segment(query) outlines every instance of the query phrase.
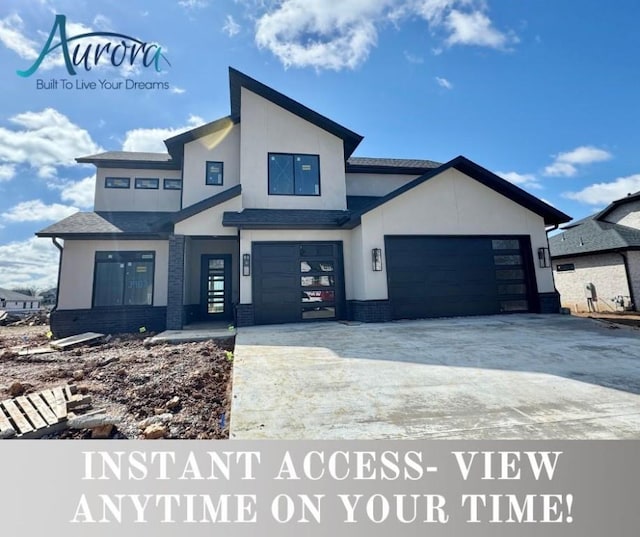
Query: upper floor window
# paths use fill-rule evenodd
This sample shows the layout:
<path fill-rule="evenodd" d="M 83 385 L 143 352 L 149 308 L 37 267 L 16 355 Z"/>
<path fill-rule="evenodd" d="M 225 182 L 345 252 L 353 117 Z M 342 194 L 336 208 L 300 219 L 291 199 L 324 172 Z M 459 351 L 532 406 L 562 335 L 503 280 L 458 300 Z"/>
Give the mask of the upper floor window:
<path fill-rule="evenodd" d="M 181 190 L 182 188 L 182 180 L 178 179 L 166 179 L 165 177 L 163 184 L 163 188 L 166 190 Z"/>
<path fill-rule="evenodd" d="M 130 178 L 126 177 L 105 177 L 105 188 L 126 189 L 130 189 Z"/>
<path fill-rule="evenodd" d="M 223 162 L 211 161 L 206 161 L 206 185 L 223 185 Z"/>
<path fill-rule="evenodd" d="M 159 178 L 135 178 L 135 189 L 150 189 L 155 190 L 159 189 Z"/>
<path fill-rule="evenodd" d="M 319 155 L 269 153 L 268 161 L 268 191 L 270 195 L 287 195 L 316 196 L 320 195 Z"/>

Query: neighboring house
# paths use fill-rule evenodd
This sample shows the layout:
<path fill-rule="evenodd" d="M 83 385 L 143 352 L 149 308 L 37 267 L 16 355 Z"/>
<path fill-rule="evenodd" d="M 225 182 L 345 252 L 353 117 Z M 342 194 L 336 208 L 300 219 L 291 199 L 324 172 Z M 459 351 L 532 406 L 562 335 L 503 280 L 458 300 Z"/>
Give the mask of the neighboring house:
<path fill-rule="evenodd" d="M 90 330 L 111 331 L 178 329 L 195 321 L 218 320 L 243 325 L 309 321 L 321 319 L 375 321 L 409 318 L 523 312 L 556 312 L 560 307 L 550 268 L 539 266 L 537 253 L 548 246 L 545 228 L 569 221 L 570 217 L 461 156 L 443 165 L 432 161 L 352 157 L 363 137 L 240 72 L 230 68 L 231 115 L 166 140 L 167 154 L 110 152 L 77 159 L 97 166 L 95 212 L 79 212 L 37 233 L 39 237 L 51 237 L 62 252 L 57 305 L 51 317 L 52 330 L 59 336 Z"/>
<path fill-rule="evenodd" d="M 604 312 L 637 309 L 640 296 L 640 192 L 615 201 L 598 213 L 563 227 L 563 232 L 550 238 L 550 248 L 557 289 L 560 293 L 563 306 L 575 311 L 590 311 L 589 301 L 593 304 L 592 309 Z"/>
<path fill-rule="evenodd" d="M 28 295 L 5 289 L 0 288 L 0 310 L 15 313 L 28 313 L 38 311 L 41 306 L 42 298 L 40 297 Z"/>

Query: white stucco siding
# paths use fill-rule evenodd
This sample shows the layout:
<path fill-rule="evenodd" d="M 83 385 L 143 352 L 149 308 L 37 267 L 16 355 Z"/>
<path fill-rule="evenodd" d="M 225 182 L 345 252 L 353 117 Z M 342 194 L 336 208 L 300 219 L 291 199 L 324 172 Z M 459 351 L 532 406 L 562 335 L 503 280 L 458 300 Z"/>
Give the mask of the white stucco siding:
<path fill-rule="evenodd" d="M 384 196 L 397 189 L 418 177 L 417 175 L 385 174 L 346 173 L 346 194 L 349 196 Z"/>
<path fill-rule="evenodd" d="M 635 228 L 640 229 L 640 201 L 634 201 L 636 202 L 626 203 L 618 207 L 609 213 L 605 218 L 606 221 Z"/>
<path fill-rule="evenodd" d="M 382 248 L 384 257 L 384 235 L 522 235 L 530 237 L 539 293 L 554 292 L 552 270 L 537 267 L 537 248 L 548 246 L 543 218 L 453 168 L 449 169 L 362 216 L 362 249 L 365 257 L 374 248 Z M 355 299 L 388 299 L 387 288 L 386 267 L 383 262 L 383 271 L 375 272 L 366 269 L 365 258 L 364 283 L 364 296 L 356 296 Z"/>
<path fill-rule="evenodd" d="M 557 259 L 552 262 L 557 290 L 560 294 L 562 306 L 578 312 L 588 311 L 585 288 L 588 283 L 593 283 L 598 300 L 596 305 L 599 311 L 605 312 L 615 310 L 615 305 L 612 299 L 618 295 L 629 296 L 629 291 L 622 257 L 614 253 Z M 558 272 L 556 267 L 560 264 L 574 264 L 575 270 Z"/>
<path fill-rule="evenodd" d="M 164 190 L 163 179 L 181 179 L 181 172 L 177 170 L 149 170 L 118 168 L 98 168 L 95 191 L 94 211 L 137 211 L 172 212 L 180 209 L 180 190 Z M 125 178 L 130 178 L 130 188 L 126 189 L 116 188 L 105 188 L 105 181 L 106 177 Z M 135 189 L 135 178 L 151 178 L 159 180 L 159 189 Z"/>
<path fill-rule="evenodd" d="M 241 91 L 242 109 L 242 127 L 240 155 L 242 164 L 240 172 L 241 176 L 243 207 L 248 208 L 312 209 L 329 209 L 342 210 L 346 208 L 346 196 L 343 143 L 341 139 L 291 113 L 243 87 Z M 268 155 L 270 153 L 307 154 L 319 155 L 321 196 L 288 196 L 268 194 Z"/>
<path fill-rule="evenodd" d="M 153 306 L 167 306 L 168 241 L 143 241 L 139 240 L 131 241 L 100 241 L 66 240 L 64 244 L 61 273 L 59 285 L 58 310 L 87 309 L 92 308 L 93 279 L 94 275 L 95 255 L 97 251 L 155 251 L 154 286 Z"/>
<path fill-rule="evenodd" d="M 347 300 L 351 299 L 353 295 L 352 287 L 353 277 L 351 242 L 351 232 L 347 231 L 321 230 L 241 230 L 240 241 L 240 260 L 245 253 L 252 254 L 252 242 L 285 242 L 342 241 L 345 279 L 345 292 Z M 240 304 L 252 304 L 252 287 L 253 269 L 251 276 L 240 276 Z"/>
<path fill-rule="evenodd" d="M 224 227 L 222 224 L 223 213 L 226 211 L 240 211 L 241 207 L 241 198 L 238 196 L 234 198 L 216 206 L 201 212 L 176 224 L 173 232 L 178 235 L 197 236 L 237 236 L 237 229 L 233 227 Z"/>
<path fill-rule="evenodd" d="M 221 121 L 219 130 L 188 143 L 184 147 L 183 182 L 183 208 L 187 207 L 226 190 L 240 182 L 240 147 L 241 125 L 228 120 Z M 223 185 L 206 185 L 206 161 L 223 162 Z"/>

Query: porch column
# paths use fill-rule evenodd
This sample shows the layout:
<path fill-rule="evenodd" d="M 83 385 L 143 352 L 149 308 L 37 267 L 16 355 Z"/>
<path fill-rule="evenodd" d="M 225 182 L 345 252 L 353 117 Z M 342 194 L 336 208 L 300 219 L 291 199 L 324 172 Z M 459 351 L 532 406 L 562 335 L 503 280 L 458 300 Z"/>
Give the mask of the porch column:
<path fill-rule="evenodd" d="M 184 267 L 185 239 L 185 235 L 171 235 L 169 239 L 168 268 L 167 312 L 166 323 L 167 330 L 179 330 L 183 328 L 184 322 Z"/>

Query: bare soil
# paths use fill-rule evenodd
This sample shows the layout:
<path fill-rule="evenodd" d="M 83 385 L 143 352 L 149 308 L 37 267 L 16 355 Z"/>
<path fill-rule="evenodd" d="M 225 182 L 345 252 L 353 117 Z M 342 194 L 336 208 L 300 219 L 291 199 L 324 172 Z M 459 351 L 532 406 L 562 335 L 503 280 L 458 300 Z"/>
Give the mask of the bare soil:
<path fill-rule="evenodd" d="M 619 324 L 629 326 L 640 329 L 640 312 L 610 312 L 606 313 L 594 312 L 590 313 L 572 313 L 572 315 L 595 319 L 607 323 Z"/>
<path fill-rule="evenodd" d="M 145 345 L 144 340 L 150 334 L 114 336 L 109 342 L 91 346 L 84 346 L 61 352 L 23 356 L 18 354 L 18 350 L 48 345 L 48 326 L 0 326 L 0 401 L 21 393 L 27 394 L 66 384 L 75 384 L 80 392 L 92 396 L 92 409 L 105 409 L 108 415 L 117 417 L 121 420 L 111 434 L 111 438 L 144 438 L 144 431 L 150 422 L 157 422 L 165 429 L 163 437 L 186 439 L 228 439 L 233 357 L 233 337 L 217 343 L 210 342 L 152 345 Z M 56 438 L 91 438 L 92 430 L 68 431 L 57 434 Z"/>

